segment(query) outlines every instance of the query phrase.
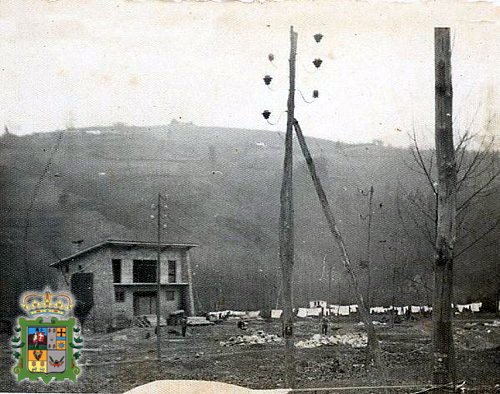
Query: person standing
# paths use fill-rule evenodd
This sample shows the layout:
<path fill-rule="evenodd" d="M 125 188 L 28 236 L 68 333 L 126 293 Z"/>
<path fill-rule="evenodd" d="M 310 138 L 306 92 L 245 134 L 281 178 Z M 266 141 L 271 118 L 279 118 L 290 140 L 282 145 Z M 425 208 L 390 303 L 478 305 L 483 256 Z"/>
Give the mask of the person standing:
<path fill-rule="evenodd" d="M 184 337 L 186 336 L 187 326 L 187 320 L 186 316 L 182 316 L 181 321 L 182 336 Z"/>
<path fill-rule="evenodd" d="M 322 335 L 327 335 L 328 327 L 329 323 L 327 318 L 326 316 L 322 318 L 322 325 L 321 329 Z"/>

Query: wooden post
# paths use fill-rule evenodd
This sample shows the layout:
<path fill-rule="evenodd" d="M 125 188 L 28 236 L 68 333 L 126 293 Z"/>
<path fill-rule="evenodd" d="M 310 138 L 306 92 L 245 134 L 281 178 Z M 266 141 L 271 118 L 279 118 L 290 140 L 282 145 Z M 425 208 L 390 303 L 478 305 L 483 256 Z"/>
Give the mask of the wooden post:
<path fill-rule="evenodd" d="M 294 234 L 293 211 L 292 176 L 293 169 L 292 146 L 292 137 L 294 117 L 295 73 L 295 64 L 297 44 L 297 34 L 291 25 L 290 32 L 290 37 L 291 43 L 289 63 L 289 85 L 287 127 L 285 141 L 284 169 L 280 199 L 280 211 L 279 252 L 282 275 L 283 325 L 283 336 L 285 340 L 285 375 L 287 387 L 291 388 L 295 388 L 295 369 L 293 319 L 293 304 L 292 281 L 294 258 Z"/>
<path fill-rule="evenodd" d="M 372 209 L 374 189 L 372 185 L 369 192 L 368 228 L 367 243 L 367 279 L 366 300 L 368 309 L 371 305 L 371 233 L 372 217 L 373 209 Z"/>
<path fill-rule="evenodd" d="M 332 287 L 331 289 L 332 283 L 333 263 L 333 261 L 330 265 L 329 269 L 328 280 L 328 300 L 331 302 L 333 302 L 332 291 L 331 293 Z"/>
<path fill-rule="evenodd" d="M 190 316 L 194 316 L 196 315 L 195 308 L 194 296 L 193 287 L 193 276 L 189 250 L 187 250 L 185 259 L 187 272 L 188 284 L 188 297 L 187 295 L 188 301 L 188 315 Z"/>
<path fill-rule="evenodd" d="M 299 123 L 295 119 L 294 126 L 298 141 L 304 156 L 320 202 L 322 209 L 327 221 L 330 230 L 336 241 L 342 257 L 343 263 L 351 279 L 351 283 L 353 287 L 357 300 L 361 317 L 364 323 L 368 338 L 368 345 L 369 355 L 376 365 L 383 370 L 381 371 L 385 376 L 385 371 L 380 356 L 380 347 L 370 315 L 369 311 L 362 296 L 356 276 L 352 268 L 345 244 L 338 228 L 327 198 L 316 171 L 314 163 L 302 133 Z"/>
<path fill-rule="evenodd" d="M 452 122 L 452 86 L 451 65 L 450 28 L 435 28 L 435 137 L 438 179 L 438 184 L 436 242 L 434 264 L 433 326 L 432 340 L 433 346 L 433 384 L 447 384 L 455 380 L 454 348 L 453 344 L 452 321 L 453 311 L 451 306 L 453 293 L 453 254 L 456 237 L 456 166 Z"/>
<path fill-rule="evenodd" d="M 157 209 L 157 273 L 157 289 L 156 306 L 157 328 L 156 326 L 157 334 L 157 357 L 159 361 L 161 358 L 161 341 L 160 318 L 161 313 L 160 313 L 161 279 L 161 222 L 161 194 L 158 194 Z"/>

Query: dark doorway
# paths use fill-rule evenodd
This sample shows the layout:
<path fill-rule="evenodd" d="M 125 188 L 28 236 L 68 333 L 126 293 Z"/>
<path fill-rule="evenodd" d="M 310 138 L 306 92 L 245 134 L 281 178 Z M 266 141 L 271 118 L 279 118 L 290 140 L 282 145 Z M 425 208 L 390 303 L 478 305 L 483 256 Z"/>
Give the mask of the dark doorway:
<path fill-rule="evenodd" d="M 133 301 L 134 305 L 134 316 L 141 315 L 151 315 L 156 313 L 156 292 L 135 292 Z"/>
<path fill-rule="evenodd" d="M 72 294 L 76 297 L 75 308 L 74 312 L 76 317 L 80 320 L 81 324 L 83 325 L 88 316 L 88 315 L 94 304 L 93 291 L 94 273 L 76 273 L 71 276 L 71 282 L 70 286 Z"/>

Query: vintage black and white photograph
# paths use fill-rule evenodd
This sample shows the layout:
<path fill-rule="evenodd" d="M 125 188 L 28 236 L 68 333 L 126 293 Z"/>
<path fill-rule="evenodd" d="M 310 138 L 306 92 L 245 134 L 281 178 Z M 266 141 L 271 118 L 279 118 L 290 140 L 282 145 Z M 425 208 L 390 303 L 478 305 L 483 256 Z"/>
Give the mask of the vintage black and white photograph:
<path fill-rule="evenodd" d="M 500 393 L 500 266 L 499 1 L 410 1 L 298 0 L 266 1 L 68 0 L 0 0 L 0 361 L 0 392 L 177 393 Z"/>

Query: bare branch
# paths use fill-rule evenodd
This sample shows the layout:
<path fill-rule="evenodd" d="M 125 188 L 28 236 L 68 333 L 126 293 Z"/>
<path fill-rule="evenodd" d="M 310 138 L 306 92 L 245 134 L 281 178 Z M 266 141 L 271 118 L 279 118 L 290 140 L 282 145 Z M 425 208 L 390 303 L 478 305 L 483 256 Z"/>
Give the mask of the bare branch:
<path fill-rule="evenodd" d="M 457 166 L 456 168 L 457 174 L 461 171 L 465 156 L 466 151 L 466 147 L 465 146 L 461 148 L 459 152 L 457 152 Z"/>
<path fill-rule="evenodd" d="M 406 161 L 404 157 L 402 159 L 403 164 L 406 168 L 412 172 L 420 175 L 425 176 L 425 172 L 414 167 L 416 166 L 412 165 Z M 411 149 L 410 150 L 411 152 Z"/>
<path fill-rule="evenodd" d="M 434 185 L 434 182 L 430 173 L 427 167 L 420 151 L 416 135 L 415 129 L 413 127 L 413 135 L 409 137 L 413 142 L 413 146 L 410 150 L 412 154 L 414 159 L 420 168 L 423 170 L 426 177 L 434 193 L 438 193 Z"/>
<path fill-rule="evenodd" d="M 469 206 L 471 201 L 485 189 L 495 180 L 500 173 L 500 170 L 497 170 L 485 184 L 479 188 L 463 203 L 457 208 L 457 213 L 458 213 Z"/>
<path fill-rule="evenodd" d="M 494 143 L 494 137 L 491 137 L 487 143 L 485 144 L 486 137 L 482 139 L 479 148 L 475 152 L 473 157 L 463 175 L 460 180 L 457 181 L 457 190 L 459 190 L 462 184 L 469 178 L 475 176 L 479 176 L 490 169 L 490 165 L 494 163 L 496 158 L 495 154 L 492 154 L 492 150 Z M 488 158 L 490 158 L 489 162 L 482 165 Z M 465 151 L 466 146 L 462 147 Z M 464 152 L 464 158 L 466 155 Z"/>
<path fill-rule="evenodd" d="M 396 201 L 396 205 L 397 213 L 401 223 L 406 236 L 410 238 L 411 236 L 408 229 L 406 225 L 406 221 L 404 220 L 399 202 L 399 197 Z M 400 186 L 399 184 L 398 186 Z"/>
<path fill-rule="evenodd" d="M 465 131 L 463 135 L 459 137 L 458 143 L 456 149 L 456 153 L 462 146 L 465 147 L 469 145 L 467 144 L 479 134 L 477 133 L 471 133 L 470 131 L 475 121 L 480 108 L 480 106 L 477 106 L 474 114 L 468 126 L 465 127 Z"/>
<path fill-rule="evenodd" d="M 428 222 L 426 219 L 422 224 L 422 220 L 418 220 L 412 212 L 412 210 L 407 210 L 406 214 L 408 218 L 412 221 L 420 233 L 424 234 L 424 238 L 434 249 L 435 245 L 435 239 L 430 230 L 428 226 Z M 408 220 L 404 218 L 398 198 L 396 203 L 396 207 L 397 213 L 403 228 L 403 230 L 407 237 L 412 238 L 416 235 L 410 233 L 410 231 L 406 224 Z M 419 208 L 425 215 L 429 219 L 435 224 L 435 218 L 427 212 L 415 202 L 408 193 L 403 190 L 404 195 L 409 202 L 414 202 L 415 206 Z M 398 185 L 401 191 L 401 186 L 399 183 Z"/>
<path fill-rule="evenodd" d="M 482 160 L 482 155 L 481 155 L 479 150 L 477 150 L 468 166 L 463 175 L 458 181 L 457 179 L 457 192 L 459 191 L 464 181 L 469 178 L 472 174 L 476 166 L 478 166 Z"/>
<path fill-rule="evenodd" d="M 435 240 L 433 236 L 430 232 L 426 223 L 423 225 L 419 222 L 415 216 L 410 213 L 412 211 L 410 211 L 408 215 L 417 228 L 418 228 L 427 236 L 423 238 L 433 247 L 435 247 Z"/>
<path fill-rule="evenodd" d="M 470 141 L 475 137 L 475 134 L 471 134 L 467 130 L 460 138 L 458 143 L 456 149 L 455 148 L 457 159 L 457 173 L 461 170 L 463 161 L 466 155 L 467 146 L 468 146 Z"/>
<path fill-rule="evenodd" d="M 492 225 L 479 236 L 471 243 L 455 254 L 454 258 L 457 258 L 480 241 L 496 228 L 500 222 L 500 218 L 497 218 L 497 219 L 493 225 Z"/>
<path fill-rule="evenodd" d="M 434 215 L 434 211 L 432 211 L 432 214 L 424 207 L 417 202 L 417 200 L 416 195 L 414 199 L 413 197 L 409 195 L 408 197 L 408 201 L 418 208 L 421 212 L 423 214 L 429 219 L 432 221 L 436 220 L 435 219 Z"/>
<path fill-rule="evenodd" d="M 429 174 L 433 174 L 432 173 L 433 164 L 435 155 L 435 150 L 431 150 L 431 155 L 429 159 Z"/>
<path fill-rule="evenodd" d="M 473 134 L 466 130 L 464 134 L 460 137 L 457 145 L 455 149 L 455 152 L 458 153 L 461 149 L 466 147 L 471 140 L 476 137 L 477 134 Z"/>
<path fill-rule="evenodd" d="M 408 276 L 404 275 L 403 278 L 416 284 L 423 287 L 428 290 L 432 290 L 434 289 L 426 285 L 423 281 L 421 282 L 419 282 Z"/>

